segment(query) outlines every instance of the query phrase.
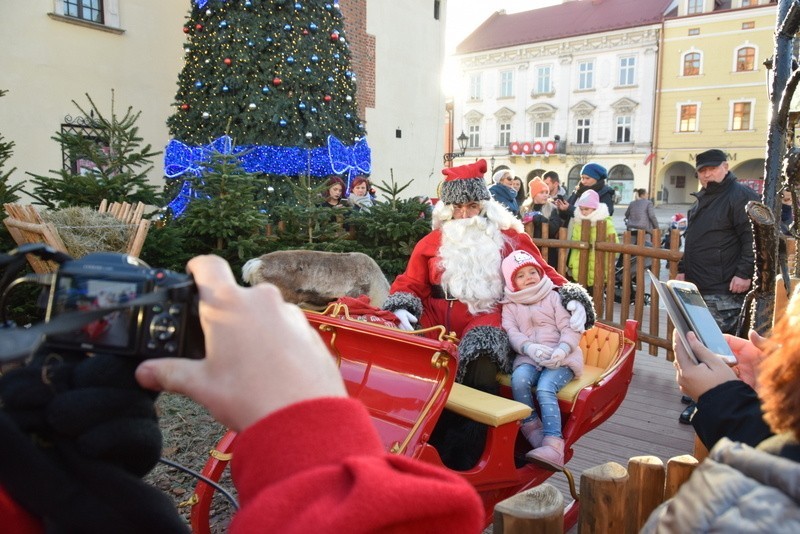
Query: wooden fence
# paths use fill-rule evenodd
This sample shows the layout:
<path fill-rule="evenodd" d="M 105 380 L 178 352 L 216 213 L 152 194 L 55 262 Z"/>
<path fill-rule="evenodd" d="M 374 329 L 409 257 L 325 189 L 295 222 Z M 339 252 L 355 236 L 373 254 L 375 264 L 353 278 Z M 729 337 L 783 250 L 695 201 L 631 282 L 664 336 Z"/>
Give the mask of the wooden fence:
<path fill-rule="evenodd" d="M 646 232 L 641 230 L 620 232 L 613 241 L 606 236 L 606 221 L 597 222 L 596 242 L 590 243 L 590 223 L 583 220 L 580 239 L 576 241 L 570 240 L 564 227 L 560 229 L 558 239 L 532 238 L 547 259 L 550 248 L 558 249 L 558 262 L 554 267 L 562 274 L 567 273 L 567 257 L 572 250 L 577 250 L 580 255 L 580 268 L 578 273 L 571 273 L 576 282 L 586 286 L 588 278 L 588 258 L 591 251 L 595 253 L 594 285 L 591 289 L 597 317 L 604 322 L 622 329 L 627 319 L 635 319 L 639 324 L 639 350 L 646 343 L 649 354 L 657 356 L 659 349 L 665 350 L 667 360 L 673 361 L 671 346 L 673 326 L 666 317 L 666 311 L 659 308 L 658 295 L 651 288 L 645 271 L 649 268 L 658 279 L 674 279 L 678 272 L 678 262 L 684 257 L 680 247 L 680 235 L 676 232 L 670 232 L 668 248 L 661 248 L 663 233 L 657 228 L 649 238 Z M 786 238 L 789 273 L 793 274 L 791 288 L 795 284 L 800 266 L 795 260 L 797 249 L 796 240 Z M 782 278 L 778 277 L 775 293 L 775 318 L 779 316 L 788 301 Z M 525 230 L 532 236 L 540 232 L 529 222 Z M 541 235 L 547 235 L 547 226 L 543 225 Z"/>
<path fill-rule="evenodd" d="M 567 259 L 571 251 L 577 250 L 580 255 L 578 273 L 571 273 L 573 280 L 587 287 L 589 253 L 595 253 L 594 282 L 591 290 L 598 319 L 622 329 L 627 319 L 635 319 L 639 324 L 639 350 L 642 344 L 647 344 L 649 353 L 655 356 L 660 348 L 666 350 L 668 361 L 673 359 L 671 348 L 672 323 L 662 321 L 665 311 L 659 309 L 658 296 L 650 287 L 646 272 L 648 268 L 658 277 L 664 279 L 674 278 L 677 274 L 678 263 L 684 255 L 680 249 L 680 235 L 673 231 L 669 237 L 669 248 L 661 248 L 662 232 L 657 229 L 650 236 L 644 231 L 628 231 L 618 234 L 614 239 L 606 236 L 606 221 L 597 222 L 596 241 L 590 244 L 591 225 L 587 220 L 582 222 L 580 240 L 574 241 L 569 239 L 566 228 L 561 228 L 557 239 L 532 238 L 546 258 L 551 247 L 558 249 L 558 262 L 554 267 L 562 274 L 567 272 Z M 535 235 L 533 223 L 527 223 L 526 230 L 531 236 Z M 541 235 L 547 235 L 547 229 L 544 225 Z"/>
<path fill-rule="evenodd" d="M 611 532 L 625 534 L 638 532 L 654 509 L 666 500 L 672 497 L 693 472 L 700 461 L 689 454 L 670 458 L 665 466 L 660 458 L 653 456 L 641 456 L 630 458 L 627 467 L 611 462 L 583 471 L 580 482 L 580 506 L 578 522 L 578 532 Z M 494 534 L 564 533 L 564 497 L 553 485 L 546 483 L 499 502 L 495 507 L 493 530 Z"/>

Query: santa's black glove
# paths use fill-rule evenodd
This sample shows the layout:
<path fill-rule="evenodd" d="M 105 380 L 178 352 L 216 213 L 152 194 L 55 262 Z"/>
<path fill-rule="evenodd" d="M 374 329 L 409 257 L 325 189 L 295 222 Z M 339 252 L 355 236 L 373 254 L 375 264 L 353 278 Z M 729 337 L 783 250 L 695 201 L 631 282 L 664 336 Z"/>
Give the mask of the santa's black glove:
<path fill-rule="evenodd" d="M 24 508 L 43 520 L 49 532 L 185 532 L 186 528 L 169 498 L 139 479 L 157 463 L 161 449 L 161 436 L 153 404 L 155 394 L 139 387 L 134 378 L 136 359 L 101 354 L 90 358 L 80 355 L 48 355 L 39 357 L 26 367 L 12 371 L 0 378 L 0 398 L 3 408 L 0 412 L 0 483 Z"/>

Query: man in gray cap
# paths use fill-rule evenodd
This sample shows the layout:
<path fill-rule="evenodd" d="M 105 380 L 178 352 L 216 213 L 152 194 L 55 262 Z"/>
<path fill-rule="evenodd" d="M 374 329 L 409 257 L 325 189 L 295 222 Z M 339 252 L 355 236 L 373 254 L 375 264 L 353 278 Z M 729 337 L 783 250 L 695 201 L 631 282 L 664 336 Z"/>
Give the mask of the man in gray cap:
<path fill-rule="evenodd" d="M 746 204 L 752 200 L 758 200 L 759 196 L 750 188 L 738 182 L 735 176 L 729 171 L 726 154 L 722 150 L 712 149 L 698 154 L 696 158 L 696 171 L 702 189 L 694 194 L 696 202 L 688 212 L 688 225 L 685 235 L 685 245 L 683 259 L 679 262 L 677 279 L 692 282 L 697 286 L 712 314 L 724 333 L 734 333 L 746 293 L 750 288 L 754 272 L 754 257 L 752 228 L 745 211 Z M 689 423 L 695 408 L 691 405 L 681 415 L 681 422 Z"/>

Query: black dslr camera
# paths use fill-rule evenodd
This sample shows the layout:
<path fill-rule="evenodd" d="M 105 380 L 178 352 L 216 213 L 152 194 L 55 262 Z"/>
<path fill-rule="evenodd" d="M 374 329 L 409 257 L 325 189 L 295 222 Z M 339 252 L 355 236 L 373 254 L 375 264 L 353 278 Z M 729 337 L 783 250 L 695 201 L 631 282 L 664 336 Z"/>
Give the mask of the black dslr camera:
<path fill-rule="evenodd" d="M 49 286 L 45 321 L 26 328 L 18 328 L 7 322 L 0 331 L 0 363 L 27 358 L 40 348 L 123 355 L 143 359 L 166 357 L 202 358 L 204 354 L 204 338 L 199 321 L 197 290 L 190 276 L 163 269 L 152 268 L 139 259 L 116 253 L 93 253 L 76 260 L 45 245 L 23 245 L 8 255 L 0 255 L 7 269 L 0 282 L 1 290 L 20 281 L 30 281 L 31 275 L 11 283 L 12 278 L 25 264 L 25 254 L 33 254 L 61 265 L 53 275 L 34 275 L 37 283 Z"/>
<path fill-rule="evenodd" d="M 203 358 L 204 343 L 197 310 L 197 293 L 193 282 L 189 276 L 163 269 L 151 268 L 139 260 L 123 254 L 109 253 L 93 253 L 82 258 L 64 263 L 57 272 L 50 289 L 46 320 L 51 323 L 68 312 L 83 314 L 109 309 L 110 311 L 73 330 L 49 334 L 46 340 L 47 345 L 56 348 L 129 355 L 144 359 L 162 357 L 178 357 Z"/>

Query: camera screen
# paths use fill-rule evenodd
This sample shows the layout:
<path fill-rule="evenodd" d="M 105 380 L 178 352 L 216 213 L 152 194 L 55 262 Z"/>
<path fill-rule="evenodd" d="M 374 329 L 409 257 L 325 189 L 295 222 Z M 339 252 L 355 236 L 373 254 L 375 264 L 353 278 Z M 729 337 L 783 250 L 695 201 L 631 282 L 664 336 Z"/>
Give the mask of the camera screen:
<path fill-rule="evenodd" d="M 141 291 L 140 282 L 61 276 L 51 303 L 51 317 L 67 312 L 81 311 L 90 311 L 124 304 L 136 298 Z M 102 317 L 83 326 L 79 330 L 66 334 L 51 335 L 51 340 L 72 345 L 98 349 L 105 347 L 114 348 L 127 348 L 136 327 L 132 320 L 133 309 L 114 310 Z"/>
<path fill-rule="evenodd" d="M 678 298 L 687 316 L 688 322 L 690 326 L 707 348 L 718 354 L 727 355 L 731 354 L 731 350 L 724 338 L 718 325 L 708 309 L 702 297 L 699 293 L 679 288 L 674 288 L 674 293 Z"/>

